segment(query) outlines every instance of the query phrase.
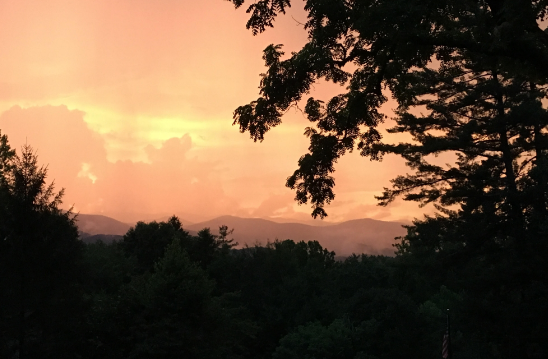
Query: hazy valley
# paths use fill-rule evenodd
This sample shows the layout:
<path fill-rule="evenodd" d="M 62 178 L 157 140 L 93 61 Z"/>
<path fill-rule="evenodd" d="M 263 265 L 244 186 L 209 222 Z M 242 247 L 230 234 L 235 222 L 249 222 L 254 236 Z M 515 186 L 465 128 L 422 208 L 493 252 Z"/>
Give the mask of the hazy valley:
<path fill-rule="evenodd" d="M 217 233 L 219 226 L 225 225 L 234 230 L 232 236 L 239 244 L 237 248 L 258 244 L 262 245 L 277 240 L 291 239 L 295 241 L 318 241 L 323 247 L 335 252 L 339 256 L 347 256 L 353 254 L 372 254 L 393 255 L 394 250 L 392 246 L 394 238 L 405 235 L 404 223 L 376 220 L 367 218 L 332 224 L 311 225 L 300 223 L 278 223 L 274 221 L 260 218 L 244 218 L 232 216 L 220 216 L 204 222 L 185 224 L 190 222 L 181 219 L 184 229 L 194 235 L 203 228 L 210 228 L 213 233 Z M 106 216 L 87 214 L 78 214 L 77 223 L 83 240 L 87 242 L 93 242 L 100 239 L 106 242 L 121 238 L 134 224 L 128 224 Z"/>

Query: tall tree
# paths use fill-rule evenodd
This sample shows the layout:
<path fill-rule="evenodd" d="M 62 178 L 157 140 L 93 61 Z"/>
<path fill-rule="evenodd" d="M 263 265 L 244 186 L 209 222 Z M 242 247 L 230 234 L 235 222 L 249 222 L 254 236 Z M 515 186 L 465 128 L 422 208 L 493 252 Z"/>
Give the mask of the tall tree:
<path fill-rule="evenodd" d="M 533 350 L 548 352 L 540 337 L 547 332 L 533 319 L 548 314 L 540 298 L 546 298 L 546 271 L 538 254 L 548 249 L 546 240 L 548 120 L 547 102 L 548 78 L 548 34 L 539 26 L 548 15 L 548 0 L 448 0 L 436 1 L 408 0 L 306 0 L 308 41 L 301 50 L 285 58 L 281 45 L 268 45 L 263 56 L 268 71 L 262 76 L 259 99 L 234 110 L 234 123 L 255 140 L 263 140 L 265 133 L 280 123 L 283 113 L 309 93 L 314 83 L 324 80 L 345 85 L 347 90 L 325 102 L 312 98 L 306 101 L 305 113 L 313 125 L 304 131 L 310 139 L 309 152 L 300 158 L 297 169 L 285 184 L 295 190 L 298 203 L 312 203 L 314 217 L 327 215 L 324 206 L 334 199 L 334 164 L 343 154 L 355 150 L 375 161 L 390 153 L 402 156 L 411 170 L 409 174 L 398 176 L 378 199 L 384 206 L 399 196 L 422 204 L 433 203 L 440 212 L 434 217 L 416 221 L 398 246 L 399 254 L 443 283 L 450 283 L 453 290 L 465 290 L 466 314 L 483 324 L 469 327 L 469 338 L 476 337 L 493 348 L 493 357 L 526 357 Z M 250 5 L 248 26 L 256 34 L 273 25 L 274 18 L 292 4 L 287 0 L 262 0 Z M 379 110 L 391 95 L 398 105 L 390 131 L 407 135 L 407 142 L 396 144 L 384 142 L 377 126 L 389 118 Z M 440 165 L 435 157 L 442 154 L 454 157 L 450 164 Z M 232 0 L 237 8 L 243 4 L 243 0 Z"/>
<path fill-rule="evenodd" d="M 2 135 L 0 130 L 0 179 L 5 179 L 5 174 L 9 171 L 10 167 L 10 163 L 12 159 L 15 154 L 15 151 L 11 149 L 6 135 Z"/>
<path fill-rule="evenodd" d="M 53 184 L 46 185 L 47 168 L 38 166 L 37 157 L 30 146 L 24 145 L 20 154 L 11 156 L 0 180 L 0 190 L 3 196 L 0 217 L 0 274 L 0 317 L 0 328 L 4 353 L 10 356 L 17 352 L 20 358 L 31 358 L 68 357 L 74 355 L 77 345 L 73 337 L 78 319 L 77 313 L 80 309 L 81 299 L 78 288 L 80 272 L 79 261 L 82 247 L 72 213 L 59 209 L 63 191 L 55 192 Z M 2 146 L 7 149 L 5 140 Z"/>
<path fill-rule="evenodd" d="M 298 170 L 288 178 L 287 186 L 296 190 L 296 200 L 300 203 L 312 202 L 314 216 L 326 217 L 324 206 L 334 199 L 334 163 L 344 154 L 355 149 L 374 160 L 381 159 L 388 148 L 381 145 L 381 135 L 376 127 L 387 118 L 378 108 L 387 101 L 387 88 L 404 109 L 419 110 L 425 103 L 412 102 L 415 88 L 431 84 L 433 72 L 443 77 L 447 63 L 454 68 L 455 61 L 468 62 L 477 67 L 477 58 L 482 58 L 483 66 L 474 71 L 504 82 L 519 78 L 519 82 L 537 88 L 546 84 L 548 56 L 548 36 L 536 23 L 547 15 L 547 1 L 481 1 L 475 0 L 413 1 L 345 1 L 341 0 L 321 1 L 308 0 L 305 7 L 309 14 L 305 27 L 309 35 L 308 44 L 285 60 L 281 45 L 270 45 L 265 49 L 263 57 L 268 68 L 261 81 L 261 96 L 250 104 L 238 107 L 234 113 L 234 123 L 239 125 L 242 132 L 248 132 L 254 140 L 262 140 L 269 129 L 281 123 L 282 114 L 308 94 L 313 83 L 323 80 L 346 85 L 348 91 L 332 98 L 326 103 L 309 97 L 305 110 L 308 118 L 316 126 L 307 128 L 305 133 L 310 139 L 309 153 L 300 158 Z M 261 0 L 249 6 L 248 12 L 252 14 L 246 26 L 256 34 L 273 25 L 274 18 L 292 4 L 287 0 Z M 495 113 L 514 105 L 503 92 L 504 83 L 496 84 L 491 80 L 491 95 L 498 98 L 498 109 L 490 112 L 492 119 L 505 117 Z M 514 155 L 509 142 L 503 159 L 506 172 L 511 168 Z M 506 185 L 511 192 L 514 185 L 509 170 Z M 473 87 L 486 85 L 481 79 L 470 82 Z M 232 0 L 237 8 L 245 1 Z M 538 93 L 531 97 L 536 101 L 543 96 Z M 542 122 L 535 133 L 542 134 Z M 416 71 L 423 76 L 409 76 Z M 410 80 L 422 82 L 413 85 Z"/>

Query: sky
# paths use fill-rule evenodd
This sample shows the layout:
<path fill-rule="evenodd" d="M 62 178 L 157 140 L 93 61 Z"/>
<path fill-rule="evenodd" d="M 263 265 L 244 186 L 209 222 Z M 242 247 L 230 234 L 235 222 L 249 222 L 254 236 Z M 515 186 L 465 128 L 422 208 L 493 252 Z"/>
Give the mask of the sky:
<path fill-rule="evenodd" d="M 284 44 L 285 52 L 297 51 L 306 43 L 307 35 L 301 24 L 307 19 L 299 1 L 265 33 L 255 36 L 244 27 L 248 17 L 244 9 L 235 10 L 230 2 L 219 0 L 50 0 L 41 2 L 25 0 L 0 0 L 0 130 L 18 150 L 25 142 L 35 148 L 40 163 L 48 166 L 49 181 L 54 181 L 57 188 L 65 188 L 64 206 L 81 213 L 102 214 L 127 222 L 156 219 L 175 214 L 188 221 L 196 222 L 222 215 L 249 217 L 279 217 L 310 220 L 311 206 L 295 204 L 293 191 L 285 187 L 285 181 L 297 167 L 298 158 L 307 152 L 308 139 L 302 135 L 309 123 L 298 109 L 292 109 L 283 117 L 283 123 L 266 134 L 264 142 L 256 143 L 231 123 L 233 110 L 257 98 L 260 73 L 265 71 L 261 51 L 270 44 Z M 398 201 L 387 207 L 377 207 L 375 199 L 396 175 L 407 172 L 402 159 L 387 156 L 380 164 L 354 153 L 343 158 L 335 166 L 336 198 L 326 209 L 329 221 L 337 222 L 361 218 L 408 221 L 426 212 L 415 204 Z M 345 89 L 332 84 L 317 84 L 310 96 L 326 100 Z M 388 114 L 394 105 L 389 101 L 384 108 Z"/>

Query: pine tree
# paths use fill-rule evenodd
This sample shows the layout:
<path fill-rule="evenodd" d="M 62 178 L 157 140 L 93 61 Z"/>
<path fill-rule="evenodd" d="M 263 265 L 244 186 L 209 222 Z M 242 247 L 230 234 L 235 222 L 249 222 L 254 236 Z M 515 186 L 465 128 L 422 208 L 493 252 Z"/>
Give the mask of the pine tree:
<path fill-rule="evenodd" d="M 435 216 L 415 221 L 397 247 L 401 263 L 423 269 L 426 278 L 434 278 L 454 292 L 464 291 L 465 311 L 471 320 L 467 335 L 479 343 L 495 358 L 528 357 L 531 352 L 548 353 L 548 348 L 542 339 L 548 334 L 537 319 L 548 316 L 546 301 L 547 275 L 542 254 L 547 250 L 548 118 L 546 102 L 548 86 L 548 33 L 539 27 L 548 14 L 548 0 L 451 0 L 433 1 L 411 0 L 307 0 L 306 4 L 308 41 L 301 50 L 285 57 L 281 45 L 269 45 L 262 55 L 268 70 L 262 75 L 260 98 L 235 110 L 234 122 L 255 141 L 262 141 L 266 132 L 280 124 L 285 111 L 306 98 L 314 83 L 324 80 L 340 84 L 347 89 L 326 102 L 309 97 L 304 110 L 312 125 L 304 130 L 310 141 L 309 152 L 299 159 L 298 167 L 285 185 L 295 190 L 297 203 L 312 203 L 312 216 L 326 217 L 325 205 L 334 199 L 334 165 L 341 156 L 354 150 L 373 160 L 380 160 L 388 153 L 402 156 L 411 170 L 409 174 L 398 176 L 378 199 L 384 206 L 398 197 L 424 204 L 433 203 L 439 211 Z M 287 0 L 260 0 L 249 6 L 250 19 L 246 26 L 258 34 L 273 25 L 276 16 L 283 13 L 292 4 Z M 389 119 L 379 109 L 391 96 L 399 103 L 390 132 L 408 135 L 410 139 L 404 143 L 386 143 L 378 129 L 379 124 Z M 441 154 L 455 158 L 444 166 L 434 159 Z M 243 0 L 232 0 L 238 8 Z"/>
<path fill-rule="evenodd" d="M 475 80 L 472 85 L 508 88 L 507 82 L 517 82 L 531 87 L 532 103 L 542 97 L 543 86 L 548 78 L 548 35 L 540 28 L 536 21 L 546 16 L 548 5 L 545 1 L 471 1 L 402 1 L 352 1 L 332 0 L 328 1 L 306 1 L 308 17 L 305 27 L 309 35 L 308 44 L 285 60 L 281 45 L 270 45 L 264 51 L 263 58 L 268 69 L 261 79 L 261 95 L 257 100 L 236 109 L 234 113 L 234 123 L 239 125 L 242 132 L 248 132 L 254 140 L 263 140 L 266 132 L 280 124 L 283 113 L 309 93 L 313 84 L 321 80 L 331 81 L 346 86 L 347 91 L 324 102 L 309 97 L 305 110 L 309 120 L 316 125 L 306 129 L 305 133 L 310 139 L 309 152 L 300 158 L 298 170 L 288 178 L 287 186 L 296 190 L 296 201 L 302 204 L 311 201 L 313 208 L 312 216 L 326 217 L 324 206 L 334 199 L 334 163 L 346 153 L 356 149 L 363 155 L 375 160 L 381 159 L 387 147 L 381 146 L 383 138 L 376 127 L 387 118 L 379 109 L 387 100 L 388 92 L 405 106 L 420 109 L 420 105 L 409 102 L 420 83 L 407 87 L 411 81 L 422 81 L 424 87 L 435 75 L 437 66 L 455 67 L 456 62 L 467 63 L 473 73 L 503 81 L 499 84 Z M 250 19 L 247 25 L 255 34 L 273 25 L 274 18 L 292 4 L 286 0 L 261 0 L 249 6 Z M 505 110 L 522 100 L 512 100 L 506 105 L 507 95 L 499 92 L 500 104 Z M 503 160 L 507 170 L 511 166 L 513 155 L 507 147 Z M 240 0 L 233 0 L 237 8 L 244 3 Z M 540 123 L 536 134 L 542 134 L 542 127 Z M 507 185 L 514 186 L 509 176 Z M 424 76 L 413 75 L 416 70 Z"/>
<path fill-rule="evenodd" d="M 47 168 L 38 166 L 36 155 L 30 146 L 24 145 L 20 154 L 11 157 L 0 182 L 0 189 L 3 195 L 0 217 L 0 272 L 2 273 L 0 281 L 0 326 L 3 354 L 12 357 L 16 351 L 20 358 L 60 358 L 73 356 L 77 351 L 76 335 L 81 302 L 78 286 L 79 279 L 82 274 L 79 262 L 82 248 L 72 214 L 59 208 L 63 191 L 55 192 L 53 184 L 46 185 Z"/>

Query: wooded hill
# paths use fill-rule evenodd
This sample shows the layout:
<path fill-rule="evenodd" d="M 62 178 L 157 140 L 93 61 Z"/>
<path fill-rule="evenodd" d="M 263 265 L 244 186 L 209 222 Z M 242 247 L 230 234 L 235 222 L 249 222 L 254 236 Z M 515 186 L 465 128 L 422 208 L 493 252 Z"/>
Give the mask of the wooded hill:
<path fill-rule="evenodd" d="M 194 235 L 203 228 L 209 228 L 214 231 L 224 224 L 234 230 L 233 236 L 239 244 L 236 248 L 240 248 L 257 244 L 262 245 L 279 240 L 291 239 L 295 241 L 317 241 L 324 247 L 334 251 L 341 256 L 348 256 L 354 254 L 375 254 L 394 255 L 394 248 L 395 238 L 405 235 L 406 231 L 402 223 L 367 219 L 361 219 L 317 226 L 298 223 L 277 223 L 270 220 L 255 218 L 243 218 L 232 216 L 221 216 L 208 221 L 182 227 Z M 79 214 L 77 218 L 77 224 L 84 240 L 89 241 L 100 239 L 106 242 L 122 238 L 111 235 L 123 236 L 131 226 L 115 220 L 106 216 Z"/>

